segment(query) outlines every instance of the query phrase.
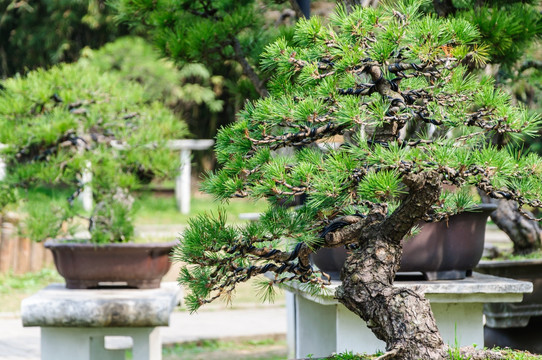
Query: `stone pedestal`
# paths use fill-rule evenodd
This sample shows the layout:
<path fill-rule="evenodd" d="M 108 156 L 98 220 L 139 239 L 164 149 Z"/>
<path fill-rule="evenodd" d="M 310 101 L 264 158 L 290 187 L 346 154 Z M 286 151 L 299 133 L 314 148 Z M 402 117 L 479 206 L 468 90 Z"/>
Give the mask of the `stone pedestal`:
<path fill-rule="evenodd" d="M 484 333 L 483 304 L 497 302 L 521 302 L 524 293 L 532 292 L 532 283 L 474 273 L 472 277 L 461 280 L 433 281 L 396 281 L 395 286 L 409 288 L 424 294 L 430 302 L 439 329 L 444 341 L 450 345 L 466 346 L 475 344 L 480 347 L 484 345 Z M 287 297 L 288 314 L 294 314 L 294 320 L 288 322 L 289 357 L 303 358 L 310 354 L 316 357 L 328 356 L 332 353 L 348 352 L 372 354 L 376 352 L 385 350 L 385 344 L 376 338 L 366 325 L 367 324 L 332 297 L 340 282 L 335 280 L 328 288 L 327 295 L 313 296 L 294 286 L 287 287 L 292 294 Z"/>
<path fill-rule="evenodd" d="M 168 326 L 170 314 L 179 303 L 181 294 L 180 288 L 174 283 L 162 283 L 161 288 L 145 290 L 132 289 L 82 290 L 66 289 L 63 284 L 52 284 L 31 297 L 23 300 L 21 307 L 23 326 L 41 326 L 41 360 L 111 360 L 124 359 L 124 346 L 108 346 L 111 340 L 132 343 L 133 360 L 161 360 L 161 342 L 159 326 Z"/>
<path fill-rule="evenodd" d="M 191 150 L 206 150 L 214 145 L 214 140 L 206 139 L 195 140 L 189 139 L 185 139 L 183 140 L 173 140 L 168 143 L 171 150 L 180 150 L 180 164 L 181 162 L 180 173 L 176 179 L 175 188 L 175 194 L 178 207 L 182 214 L 188 214 L 190 210 L 191 173 Z"/>

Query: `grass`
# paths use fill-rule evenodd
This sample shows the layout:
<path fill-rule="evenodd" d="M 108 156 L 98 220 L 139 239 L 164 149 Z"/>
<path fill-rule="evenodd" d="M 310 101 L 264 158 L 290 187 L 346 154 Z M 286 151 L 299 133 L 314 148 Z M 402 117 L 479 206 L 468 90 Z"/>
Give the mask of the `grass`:
<path fill-rule="evenodd" d="M 1 312 L 18 312 L 20 309 L 20 304 L 23 299 L 31 295 L 51 283 L 58 282 L 63 282 L 63 280 L 56 270 L 47 268 L 40 271 L 18 275 L 9 273 L 7 274 L 0 274 L 0 304 L 2 304 Z"/>
<path fill-rule="evenodd" d="M 282 360 L 287 358 L 287 344 L 282 336 L 277 338 L 266 338 L 250 340 L 232 340 L 228 341 L 218 340 L 206 340 L 162 347 L 162 356 L 163 360 L 243 360 Z M 128 350 L 127 355 L 128 360 L 132 358 Z"/>
<path fill-rule="evenodd" d="M 189 215 L 183 215 L 177 210 L 175 197 L 168 194 L 161 196 L 147 192 L 141 194 L 135 202 L 136 213 L 135 214 L 135 224 L 154 224 L 158 225 L 171 224 L 187 224 L 190 217 L 201 214 L 211 212 L 216 212 L 219 208 L 223 208 L 227 213 L 229 222 L 240 222 L 239 218 L 239 214 L 253 212 L 261 212 L 265 210 L 267 206 L 265 200 L 255 201 L 244 199 L 231 199 L 228 203 L 224 203 L 214 200 L 211 196 L 199 193 L 194 194 L 191 199 L 191 210 Z"/>
<path fill-rule="evenodd" d="M 531 260 L 542 259 L 542 250 L 539 249 L 528 254 L 524 254 L 520 255 L 513 254 L 511 250 L 501 252 L 497 257 L 493 257 L 488 259 L 484 258 L 484 260 L 509 260 L 514 261 L 527 260 Z"/>
<path fill-rule="evenodd" d="M 542 360 L 542 355 L 535 355 L 528 352 L 505 349 L 504 350 L 496 348 L 495 350 L 500 350 L 504 352 L 504 354 L 508 360 Z M 367 355 L 362 355 L 354 354 L 350 352 L 343 353 L 337 354 L 325 359 L 332 360 L 372 360 L 383 354 Z M 450 360 L 469 360 L 470 358 L 466 358 L 462 356 L 457 348 L 449 349 Z M 310 355 L 307 359 L 313 359 Z"/>

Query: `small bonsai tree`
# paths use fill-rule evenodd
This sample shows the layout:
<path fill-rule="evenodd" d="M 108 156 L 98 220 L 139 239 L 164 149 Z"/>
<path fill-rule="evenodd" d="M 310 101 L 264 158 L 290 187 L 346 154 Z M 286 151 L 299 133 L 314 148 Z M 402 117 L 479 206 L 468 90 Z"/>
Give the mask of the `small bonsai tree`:
<path fill-rule="evenodd" d="M 50 69 L 32 71 L 25 76 L 8 79 L 0 83 L 0 143 L 7 145 L 0 154 L 7 164 L 7 175 L 0 183 L 0 207 L 16 200 L 25 200 L 31 205 L 26 207 L 30 216 L 26 220 L 27 227 L 36 240 L 58 236 L 70 219 L 87 219 L 92 241 L 97 243 L 127 241 L 134 233 L 131 219 L 132 191 L 151 178 L 173 176 L 178 169 L 178 156 L 168 148 L 168 140 L 187 136 L 185 124 L 174 116 L 163 104 L 150 100 L 143 87 L 136 83 L 127 81 L 117 74 L 101 72 L 86 61 L 73 64 L 63 64 Z M 50 208 L 37 207 L 29 195 L 36 194 L 30 190 L 40 186 L 69 188 L 73 193 L 65 204 L 57 203 Z M 85 183 L 82 175 L 89 172 L 93 175 L 90 184 L 96 205 L 89 216 L 73 201 L 81 194 Z"/>
<path fill-rule="evenodd" d="M 380 359 L 448 359 L 448 350 L 439 333 L 428 302 L 419 292 L 392 286 L 401 259 L 402 241 L 420 220 L 437 221 L 462 211 L 472 203 L 463 192 L 451 193 L 442 189 L 445 184 L 460 188 L 475 187 L 494 198 L 514 199 L 522 206 L 540 207 L 542 162 L 536 154 L 520 154 L 508 148 L 498 149 L 488 140 L 497 133 L 519 142 L 523 135 L 534 135 L 541 119 L 511 105 L 509 96 L 495 88 L 492 78 L 478 78 L 467 71 L 471 63 L 482 64 L 487 60 L 484 48 L 478 45 L 480 32 L 466 20 L 421 16 L 418 10 L 424 1 L 406 0 L 394 5 L 363 9 L 354 7 L 350 13 L 340 6 L 325 26 L 319 18 L 299 21 L 292 42 L 283 39 L 267 46 L 261 64 L 274 75 L 267 85 L 271 96 L 246 105 L 235 123 L 218 132 L 216 150 L 221 169 L 207 177 L 202 188 L 223 201 L 233 197 L 267 198 L 271 205 L 258 222 L 239 227 L 227 225 L 224 213 L 195 217 L 182 237 L 182 242 L 176 250 L 176 257 L 187 264 L 180 271 L 180 281 L 190 288 L 185 302 L 191 311 L 220 297 L 230 298 L 237 284 L 259 275 L 274 273 L 273 277 L 265 277 L 258 283 L 264 297 L 272 297 L 274 286 L 289 281 L 299 281 L 308 291 L 319 292 L 328 283 L 327 276 L 311 265 L 309 255 L 321 247 L 347 247 L 351 251 L 342 270 L 342 283 L 334 295 L 340 302 L 368 323 L 375 335 L 387 344 L 387 352 Z M 474 359 L 503 357 L 499 353 L 463 349 Z M 403 128 L 418 123 L 426 125 L 408 139 L 401 137 Z M 345 140 L 342 146 L 321 151 L 328 141 L 336 141 L 338 137 Z M 297 196 L 305 196 L 303 204 L 293 208 L 284 207 Z M 432 137 L 427 133 L 429 124 L 437 127 Z"/>

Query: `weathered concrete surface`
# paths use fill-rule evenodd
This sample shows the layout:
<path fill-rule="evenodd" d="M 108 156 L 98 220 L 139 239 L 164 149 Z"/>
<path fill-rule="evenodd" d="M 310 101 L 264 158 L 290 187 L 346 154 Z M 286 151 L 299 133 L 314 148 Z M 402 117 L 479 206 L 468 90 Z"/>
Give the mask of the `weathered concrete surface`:
<path fill-rule="evenodd" d="M 432 302 L 478 302 L 482 303 L 495 302 L 518 302 L 522 300 L 523 294 L 532 292 L 533 285 L 529 282 L 492 276 L 478 273 L 474 273 L 472 277 L 459 280 L 412 281 L 396 281 L 393 286 L 409 288 L 424 294 Z M 286 289 L 302 296 L 309 300 L 314 301 L 323 305 L 337 305 L 338 301 L 334 297 L 335 290 L 342 283 L 339 281 L 332 281 L 330 286 L 326 286 L 327 291 L 323 294 L 315 296 L 300 290 L 295 284 L 284 285 Z"/>
<path fill-rule="evenodd" d="M 259 307 L 231 310 L 203 311 L 193 314 L 184 311 L 171 313 L 169 326 L 161 328 L 162 344 L 173 344 L 201 340 L 241 338 L 253 338 L 267 336 L 286 335 L 286 310 L 284 306 L 263 306 Z M 17 314 L 0 315 L 0 360 L 40 360 L 40 330 L 36 327 L 23 327 L 21 319 Z M 111 343 L 110 347 L 117 347 Z M 123 347 L 123 343 L 118 346 Z"/>
<path fill-rule="evenodd" d="M 181 290 L 175 283 L 163 283 L 160 289 L 137 290 L 139 289 L 83 290 L 66 289 L 64 284 L 51 284 L 31 297 L 24 299 L 21 305 L 21 317 L 24 326 L 71 327 L 144 327 L 167 326 L 169 322 L 169 316 L 180 300 Z"/>

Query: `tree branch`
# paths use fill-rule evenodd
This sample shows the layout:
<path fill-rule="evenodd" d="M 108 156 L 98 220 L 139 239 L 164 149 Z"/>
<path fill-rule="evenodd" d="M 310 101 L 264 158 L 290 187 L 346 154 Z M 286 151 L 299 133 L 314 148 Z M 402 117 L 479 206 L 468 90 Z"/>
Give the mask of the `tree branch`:
<path fill-rule="evenodd" d="M 391 239 L 395 241 L 400 241 L 427 212 L 433 204 L 437 201 L 442 189 L 441 177 L 436 171 L 430 171 L 417 174 L 413 173 L 404 175 L 402 179 L 404 184 L 409 187 L 409 192 L 407 197 L 399 206 L 383 223 L 380 227 L 384 234 Z"/>
<path fill-rule="evenodd" d="M 290 5 L 292 9 L 293 9 L 295 13 L 297 18 L 300 19 L 305 18 L 305 16 L 300 7 L 297 1 L 298 0 L 289 0 Z"/>
<path fill-rule="evenodd" d="M 269 95 L 268 91 L 259 77 L 247 60 L 240 43 L 236 37 L 232 37 L 230 40 L 234 50 L 234 57 L 237 62 L 242 66 L 243 72 L 249 79 L 261 97 L 266 97 Z"/>
<path fill-rule="evenodd" d="M 323 247 L 335 247 L 352 244 L 358 242 L 364 230 L 376 223 L 382 221 L 385 217 L 385 208 L 381 206 L 376 206 L 369 215 L 365 217 L 353 216 L 348 216 L 338 219 L 339 221 L 343 221 L 350 224 L 331 232 L 325 233 L 324 240 L 325 241 Z"/>

